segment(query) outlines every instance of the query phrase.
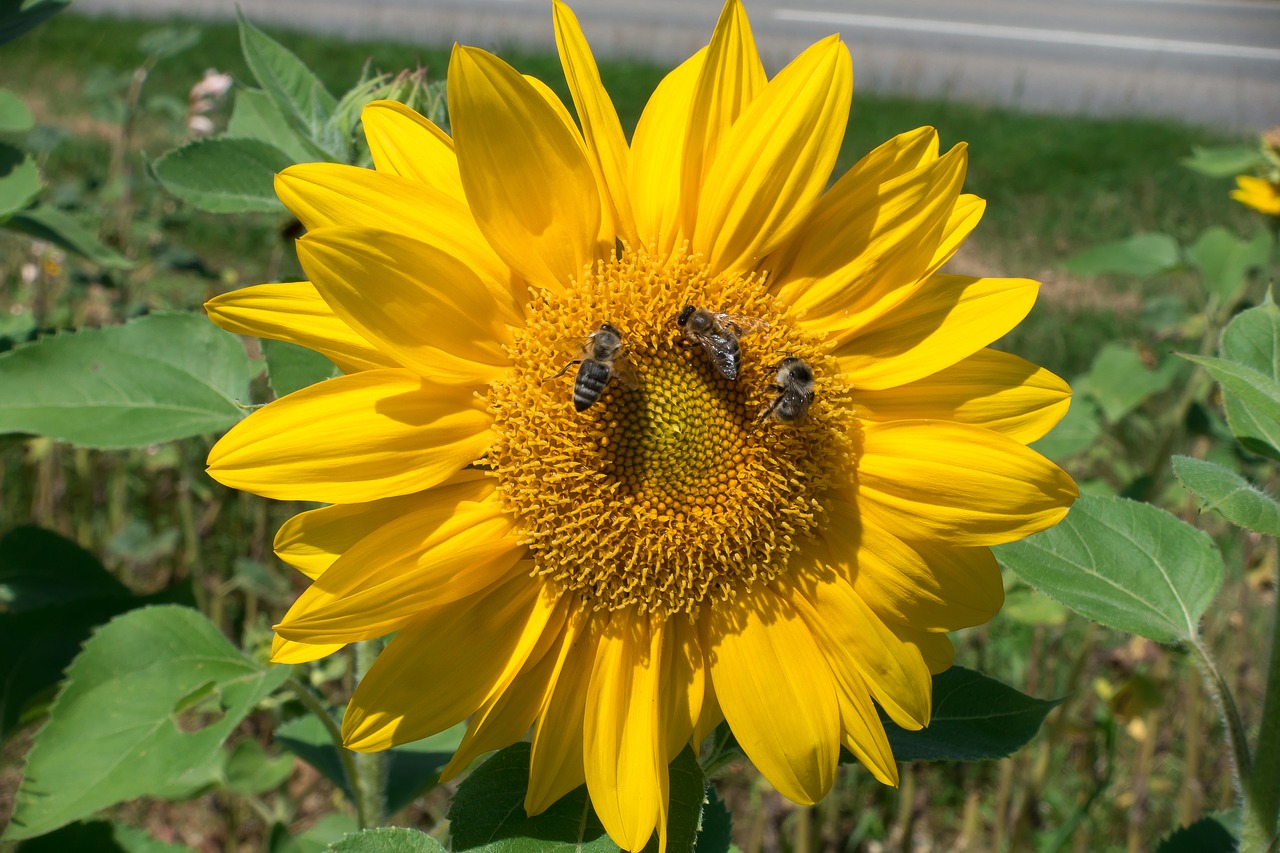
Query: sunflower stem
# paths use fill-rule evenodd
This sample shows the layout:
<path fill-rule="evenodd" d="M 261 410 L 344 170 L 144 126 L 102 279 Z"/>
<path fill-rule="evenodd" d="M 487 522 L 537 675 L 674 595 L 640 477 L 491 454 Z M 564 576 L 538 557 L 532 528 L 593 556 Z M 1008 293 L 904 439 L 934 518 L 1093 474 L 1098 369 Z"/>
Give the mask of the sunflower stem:
<path fill-rule="evenodd" d="M 380 826 L 384 820 L 385 794 L 386 752 L 353 753 L 343 748 L 339 748 L 353 757 L 355 769 L 353 784 L 360 829 Z M 382 648 L 382 640 L 376 639 L 353 643 L 356 683 L 361 683 Z"/>
<path fill-rule="evenodd" d="M 1253 758 L 1254 762 L 1248 776 L 1242 775 L 1241 781 L 1244 792 L 1244 803 L 1242 851 L 1270 850 L 1276 847 L 1277 820 L 1280 815 L 1280 713 L 1280 611 L 1272 614 L 1272 632 L 1258 740 Z M 1272 539 L 1272 563 L 1280 576 L 1280 543 Z"/>
<path fill-rule="evenodd" d="M 324 702 L 307 686 L 294 677 L 289 677 L 285 682 L 285 686 L 291 690 L 308 710 L 321 722 L 334 744 L 336 752 L 344 771 L 357 813 L 358 824 L 362 829 L 367 826 L 367 816 L 362 809 L 361 782 L 355 760 L 356 753 L 346 749 L 342 744 L 341 731 Z"/>
<path fill-rule="evenodd" d="M 1197 636 L 1191 640 L 1190 645 L 1202 667 L 1209 691 L 1217 700 L 1223 720 L 1229 746 L 1232 752 L 1235 766 L 1235 779 L 1237 788 L 1243 795 L 1244 803 L 1243 816 L 1247 836 L 1252 810 L 1251 780 L 1253 775 L 1251 758 L 1246 729 L 1229 687 L 1208 650 Z M 1246 844 L 1240 848 L 1244 851 L 1259 850 L 1263 847 L 1250 847 Z"/>

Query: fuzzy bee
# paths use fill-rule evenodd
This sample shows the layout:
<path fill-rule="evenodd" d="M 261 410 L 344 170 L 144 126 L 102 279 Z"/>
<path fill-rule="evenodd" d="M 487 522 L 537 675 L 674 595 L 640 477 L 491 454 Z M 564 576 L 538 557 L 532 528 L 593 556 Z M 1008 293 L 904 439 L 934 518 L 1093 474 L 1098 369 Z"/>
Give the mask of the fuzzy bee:
<path fill-rule="evenodd" d="M 580 356 L 567 364 L 556 374 L 546 381 L 561 377 L 574 365 L 578 366 L 573 389 L 573 400 L 576 411 L 582 412 L 598 401 L 611 380 L 617 378 L 630 387 L 635 387 L 636 383 L 633 374 L 623 362 L 623 338 L 621 333 L 613 324 L 603 323 L 579 344 Z"/>
<path fill-rule="evenodd" d="M 794 424 L 803 420 L 815 398 L 815 379 L 813 371 L 809 364 L 799 357 L 789 356 L 779 363 L 774 382 L 766 386 L 766 390 L 774 393 L 774 397 L 755 422 L 757 426 L 770 417 L 780 424 Z"/>
<path fill-rule="evenodd" d="M 687 305 L 675 319 L 686 339 L 701 346 L 707 355 L 716 371 L 729 380 L 736 380 L 741 368 L 741 349 L 739 337 L 762 324 L 758 321 Z"/>

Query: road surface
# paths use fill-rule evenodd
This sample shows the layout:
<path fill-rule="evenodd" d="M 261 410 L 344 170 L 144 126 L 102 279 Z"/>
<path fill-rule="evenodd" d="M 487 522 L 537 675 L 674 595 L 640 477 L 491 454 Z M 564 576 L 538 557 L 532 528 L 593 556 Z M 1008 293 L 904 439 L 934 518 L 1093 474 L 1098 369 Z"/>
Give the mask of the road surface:
<path fill-rule="evenodd" d="M 854 53 L 855 85 L 885 92 L 934 96 L 1061 114 L 1162 116 L 1246 134 L 1280 124 L 1280 0 L 793 0 L 744 0 L 766 64 L 773 72 L 813 40 L 838 31 Z M 166 17 L 231 18 L 237 3 L 254 22 L 298 26 L 354 38 L 388 38 L 422 44 L 465 43 L 500 49 L 504 46 L 553 47 L 549 0 L 76 0 L 75 9 L 87 14 L 114 13 Z M 598 56 L 642 57 L 672 63 L 705 44 L 720 8 L 719 0 L 570 0 Z"/>

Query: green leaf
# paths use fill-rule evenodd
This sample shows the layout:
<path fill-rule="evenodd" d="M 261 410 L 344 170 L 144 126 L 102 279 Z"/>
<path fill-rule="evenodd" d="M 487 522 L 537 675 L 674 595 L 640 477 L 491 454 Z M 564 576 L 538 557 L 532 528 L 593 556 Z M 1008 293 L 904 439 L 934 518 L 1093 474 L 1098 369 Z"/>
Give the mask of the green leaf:
<path fill-rule="evenodd" d="M 397 747 L 387 753 L 387 776 L 384 788 L 386 813 L 390 815 L 404 807 L 424 791 L 438 783 L 439 774 L 451 759 L 466 730 L 466 724 L 462 723 L 434 736 Z M 277 729 L 275 742 L 309 764 L 341 789 L 350 801 L 354 799 L 336 748 L 321 720 L 309 715 L 288 722 Z"/>
<path fill-rule="evenodd" d="M 4 89 L 0 89 L 0 133 L 23 133 L 32 129 L 35 125 L 34 118 L 22 99 L 12 92 Z"/>
<path fill-rule="evenodd" d="M 176 197 L 200 209 L 215 213 L 278 212 L 284 210 L 274 193 L 274 175 L 294 163 L 294 159 L 273 145 L 259 140 L 222 137 L 197 140 L 167 152 L 152 164 L 154 174 L 165 189 Z"/>
<path fill-rule="evenodd" d="M 933 678 L 933 708 L 930 726 L 920 731 L 907 731 L 895 725 L 881 713 L 896 761 L 981 760 L 1005 757 L 1020 748 L 1035 735 L 1047 714 L 1059 702 L 1033 698 L 989 677 L 962 667 L 955 666 Z"/>
<path fill-rule="evenodd" d="M 296 760 L 292 755 L 270 756 L 258 741 L 247 738 L 237 743 L 227 758 L 225 767 L 226 785 L 230 790 L 249 796 L 254 796 L 279 788 L 291 776 Z"/>
<path fill-rule="evenodd" d="M 1226 409 L 1228 424 L 1232 432 L 1244 447 L 1254 453 L 1280 459 L 1280 383 L 1256 370 L 1230 360 L 1183 354 L 1183 357 L 1205 368 L 1223 387 L 1227 403 Z"/>
<path fill-rule="evenodd" d="M 54 207 L 46 205 L 38 206 L 16 213 L 5 223 L 5 227 L 51 243 L 102 266 L 112 269 L 129 269 L 135 266 L 133 262 L 105 244 L 73 217 Z"/>
<path fill-rule="evenodd" d="M 66 853 L 70 851 L 91 851 L 95 853 L 196 853 L 190 848 L 181 844 L 159 841 L 136 827 L 99 820 L 90 822 L 78 822 L 20 844 L 18 848 L 21 853 Z"/>
<path fill-rule="evenodd" d="M 0 537 L 0 649 L 6 650 L 0 657 L 0 740 L 9 735 L 14 729 L 42 711 L 65 671 L 94 627 L 123 612 L 150 602 L 182 600 L 185 590 L 178 588 L 147 597 L 137 597 L 121 584 L 91 554 L 53 532 L 22 525 Z"/>
<path fill-rule="evenodd" d="M 68 6 L 70 0 L 0 0 L 0 46 L 16 38 Z"/>
<path fill-rule="evenodd" d="M 359 830 L 353 814 L 332 813 L 322 817 L 305 831 L 298 833 L 291 831 L 289 827 L 280 823 L 273 824 L 270 833 L 268 848 L 271 853 L 328 853 L 334 844 L 338 842 L 344 837 Z"/>
<path fill-rule="evenodd" d="M 1117 274 L 1141 277 L 1147 277 L 1176 269 L 1180 264 L 1179 244 L 1169 235 L 1158 233 L 1137 234 L 1126 239 L 1097 246 L 1074 255 L 1065 262 L 1065 269 L 1076 274 Z"/>
<path fill-rule="evenodd" d="M 236 93 L 232 112 L 226 132 L 227 137 L 255 139 L 273 146 L 283 152 L 296 163 L 314 160 L 315 154 L 291 127 L 270 96 L 262 90 L 242 89 Z"/>
<path fill-rule="evenodd" d="M 703 809 L 702 824 L 696 843 L 696 853 L 729 853 L 731 846 L 731 837 L 732 821 L 730 813 L 713 786 L 707 789 L 707 802 Z"/>
<path fill-rule="evenodd" d="M 333 853 L 445 853 L 445 848 L 431 836 L 413 829 L 400 827 L 384 827 L 375 829 L 365 830 L 357 834 L 348 836 L 330 848 Z"/>
<path fill-rule="evenodd" d="M 1188 826 L 1179 829 L 1161 841 L 1155 853 L 1237 853 L 1239 848 L 1237 841 L 1218 818 L 1211 816 L 1203 818 Z"/>
<path fill-rule="evenodd" d="M 303 140 L 311 144 L 319 156 L 311 158 L 345 162 L 343 141 L 330 131 L 330 122 L 338 103 L 313 73 L 297 56 L 246 20 L 243 14 L 239 14 L 241 46 L 248 66 L 261 87 L 274 102 L 281 113 Z"/>
<path fill-rule="evenodd" d="M 1217 511 L 1237 526 L 1275 537 L 1280 537 L 1280 503 L 1249 483 L 1241 476 L 1221 465 L 1184 456 L 1174 456 L 1172 460 L 1174 473 L 1185 488 L 1200 498 L 1205 508 Z"/>
<path fill-rule="evenodd" d="M 1251 172 L 1266 162 L 1257 146 L 1228 146 L 1202 147 L 1196 146 L 1193 150 L 1192 155 L 1182 160 L 1182 164 L 1193 170 L 1211 177 L 1228 177 Z"/>
<path fill-rule="evenodd" d="M 1258 371 L 1272 380 L 1280 382 L 1280 308 L 1269 297 L 1263 304 L 1237 314 L 1224 330 L 1221 341 L 1221 353 L 1222 357 Z"/>
<path fill-rule="evenodd" d="M 1221 583 L 1224 568 L 1221 556 L 1209 536 L 1155 506 L 1113 497 L 1081 496 L 1063 521 L 1046 531 L 993 549 L 1002 564 L 1024 580 L 1092 621 L 1166 644 L 1186 640 L 1194 636 L 1201 615 L 1211 602 Z"/>
<path fill-rule="evenodd" d="M 1130 347 L 1108 343 L 1097 353 L 1087 377 L 1087 392 L 1098 404 L 1108 422 L 1116 423 L 1150 397 L 1171 387 L 1176 379 L 1178 364 L 1176 360 L 1165 360 L 1154 370 L 1148 368 L 1139 353 Z"/>
<path fill-rule="evenodd" d="M 1048 434 L 1031 445 L 1034 450 L 1051 459 L 1058 461 L 1087 450 L 1094 445 L 1101 434 L 1102 429 L 1099 410 L 1095 404 L 1081 396 L 1077 395 L 1072 398 L 1066 415 Z"/>
<path fill-rule="evenodd" d="M 0 432 L 34 433 L 92 448 L 136 447 L 224 430 L 245 416 L 239 402 L 248 400 L 251 366 L 239 339 L 196 314 L 155 314 L 120 326 L 49 336 L 0 355 L 0 383 L 7 391 L 0 399 Z"/>
<path fill-rule="evenodd" d="M 0 143 L 0 220 L 9 215 L 26 207 L 41 191 L 43 184 L 34 158 L 17 147 Z"/>
<path fill-rule="evenodd" d="M 1241 240 L 1220 225 L 1205 230 L 1189 248 L 1187 254 L 1189 261 L 1201 271 L 1210 290 L 1221 302 L 1228 303 L 1234 301 L 1244 290 L 1247 284 L 1247 275 L 1252 270 L 1265 268 L 1269 260 L 1273 242 L 1271 237 L 1266 231 L 1259 231 L 1248 241 Z"/>
<path fill-rule="evenodd" d="M 1005 602 L 1000 611 L 1001 616 L 1029 626 L 1060 626 L 1066 623 L 1069 612 L 1063 605 L 1037 590 L 1018 583 L 1014 588 L 1006 591 Z"/>
<path fill-rule="evenodd" d="M 204 616 L 188 608 L 168 606 L 133 610 L 99 629 L 72 664 L 46 725 L 36 734 L 5 841 L 35 837 L 120 802 L 175 789 L 184 778 L 198 777 L 209 764 L 220 760 L 222 743 L 251 710 L 289 675 L 290 666 L 265 667 L 243 657 Z"/>
<path fill-rule="evenodd" d="M 158 59 L 174 56 L 182 53 L 197 45 L 201 41 L 202 33 L 198 27 L 163 27 L 146 32 L 138 41 L 138 49 L 145 54 L 152 55 Z"/>
<path fill-rule="evenodd" d="M 266 362 L 270 386 L 278 398 L 313 384 L 340 375 L 340 371 L 328 358 L 310 349 L 287 342 L 263 339 L 261 345 Z"/>

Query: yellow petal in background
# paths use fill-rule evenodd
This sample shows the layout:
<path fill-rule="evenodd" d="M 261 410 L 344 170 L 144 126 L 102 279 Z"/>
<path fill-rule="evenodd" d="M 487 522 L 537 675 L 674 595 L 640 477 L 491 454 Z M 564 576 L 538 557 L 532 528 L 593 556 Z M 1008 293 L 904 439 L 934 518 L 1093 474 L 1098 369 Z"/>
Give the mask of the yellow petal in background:
<path fill-rule="evenodd" d="M 584 750 L 584 720 L 591 670 L 595 658 L 598 631 L 591 620 L 571 615 L 566 625 L 566 634 L 558 670 L 553 679 L 554 686 L 535 723 L 531 741 L 530 776 L 524 807 L 528 815 L 540 814 L 570 791 L 585 783 Z"/>
<path fill-rule="evenodd" d="M 690 740 L 698 717 L 703 707 L 706 676 L 698 629 L 695 623 L 679 616 L 668 622 L 663 645 L 661 710 L 662 726 L 666 740 L 663 761 L 668 764 Z"/>
<path fill-rule="evenodd" d="M 668 770 L 663 754 L 664 739 L 658 702 L 661 692 L 663 625 L 659 618 L 648 619 L 626 611 L 615 611 L 600 639 L 591 672 L 584 729 L 585 771 L 592 804 L 606 830 L 625 850 L 640 851 L 657 828 L 665 836 L 665 820 L 659 825 L 666 810 Z"/>
<path fill-rule="evenodd" d="M 1050 372 L 1014 355 L 990 349 L 982 349 L 956 364 L 910 383 L 882 390 L 865 390 L 858 392 L 855 409 L 862 419 L 880 421 L 915 419 L 942 419 L 974 424 L 1003 433 L 1023 443 L 1028 443 L 1043 437 L 1067 413 L 1071 391 L 1064 381 Z"/>
<path fill-rule="evenodd" d="M 863 449 L 858 462 L 856 502 L 870 523 L 874 522 L 903 539 L 923 541 L 942 540 L 960 547 L 985 546 L 1015 540 L 1052 526 L 1063 517 L 1079 493 L 1074 481 L 1053 463 L 1009 437 L 977 426 L 934 421 L 897 421 L 881 424 L 863 423 Z"/>
<path fill-rule="evenodd" d="M 831 671 L 813 636 L 791 604 L 769 588 L 760 586 L 729 601 L 716 604 L 710 619 L 704 621 L 703 649 L 708 659 L 715 691 L 726 720 L 747 756 L 779 792 L 796 803 L 814 803 L 830 790 L 838 758 L 840 716 Z"/>
<path fill-rule="evenodd" d="M 286 664 L 298 664 L 311 662 L 327 656 L 343 648 L 345 644 L 313 644 L 297 642 L 275 635 L 273 639 L 270 659 L 271 663 Z"/>
<path fill-rule="evenodd" d="M 630 158 L 626 138 L 612 102 L 604 88 L 594 58 L 576 17 L 570 8 L 558 0 L 554 0 L 553 9 L 557 49 L 574 104 L 581 123 L 587 153 L 592 162 L 600 184 L 605 209 L 611 221 L 613 233 L 623 240 L 635 243 L 636 232 L 629 191 Z"/>
<path fill-rule="evenodd" d="M 681 163 L 690 114 L 690 104 L 706 55 L 705 48 L 664 76 L 644 108 L 633 135 L 630 172 L 630 196 L 633 208 L 637 238 L 642 245 L 653 248 L 656 257 L 666 257 L 677 247 L 684 236 L 680 206 L 681 180 L 680 170 L 671 165 Z"/>
<path fill-rule="evenodd" d="M 769 82 L 743 111 L 738 120 L 722 134 L 722 141 L 705 175 L 692 243 L 693 250 L 704 253 L 713 272 L 747 272 L 757 268 L 762 259 L 803 224 L 826 185 L 844 136 L 852 89 L 852 66 L 847 48 L 835 35 L 809 47 Z"/>
<path fill-rule="evenodd" d="M 776 261 L 779 300 L 789 303 L 806 328 L 845 336 L 908 299 L 920 286 L 919 281 L 933 256 L 963 181 L 967 163 L 966 146 L 958 145 L 945 156 L 856 195 L 843 189 L 843 182 L 822 198 L 809 221 Z"/>
<path fill-rule="evenodd" d="M 847 685 L 841 684 L 837 691 L 841 722 L 841 745 L 847 749 L 883 784 L 896 787 L 899 782 L 899 773 L 883 723 L 865 684 L 856 681 Z"/>
<path fill-rule="evenodd" d="M 209 451 L 209 475 L 225 485 L 280 500 L 310 500 L 337 503 L 358 503 L 423 490 L 439 484 L 481 456 L 489 445 L 492 418 L 485 406 L 468 388 L 434 386 L 406 369 L 367 371 L 326 381 L 301 390 L 252 413 L 228 433 Z"/>
<path fill-rule="evenodd" d="M 432 612 L 394 637 L 358 685 L 345 714 L 342 727 L 344 746 L 355 751 L 376 751 L 436 734 L 472 715 L 490 696 L 506 687 L 541 641 L 549 623 L 558 631 L 560 625 L 551 621 L 557 609 L 557 599 L 547 594 L 545 585 L 522 575 L 499 588 Z"/>
<path fill-rule="evenodd" d="M 554 290 L 561 289 L 596 258 L 596 243 L 600 228 L 600 197 L 580 140 L 564 124 L 560 116 L 520 74 L 493 55 L 475 48 L 455 47 L 449 66 L 449 111 L 464 188 L 481 230 L 500 257 L 529 281 Z"/>
<path fill-rule="evenodd" d="M 464 263 L 437 248 L 401 235 L 355 227 L 315 229 L 297 243 L 299 261 L 335 311 L 350 325 L 405 366 L 437 384 L 484 386 L 505 373 L 511 362 L 504 348 L 512 339 L 501 310 L 482 281 Z"/>
<path fill-rule="evenodd" d="M 923 631 L 901 625 L 892 625 L 894 632 L 905 642 L 915 646 L 920 652 L 931 674 L 935 675 L 945 671 L 952 666 L 954 657 L 954 648 L 948 634 Z"/>
<path fill-rule="evenodd" d="M 727 0 L 722 10 L 694 87 L 683 151 L 680 158 L 669 163 L 667 168 L 679 167 L 681 184 L 681 226 L 686 235 L 694 234 L 704 179 L 720 147 L 724 134 L 765 86 L 766 78 L 747 16 L 739 0 Z"/>
<path fill-rule="evenodd" d="M 209 318 L 219 326 L 234 333 L 294 343 L 316 351 L 326 356 L 346 373 L 401 365 L 368 341 L 337 316 L 309 281 L 245 287 L 216 297 L 204 303 Z"/>
<path fill-rule="evenodd" d="M 451 138 L 433 122 L 402 103 L 385 99 L 366 104 L 361 115 L 362 126 L 376 169 L 429 186 L 461 202 L 465 202 L 456 156 Z"/>
<path fill-rule="evenodd" d="M 932 275 L 948 260 L 952 257 L 980 221 L 985 211 L 986 201 L 978 196 L 970 194 L 961 194 L 957 199 L 943 230 L 942 237 L 937 246 L 932 259 L 922 275 Z"/>
<path fill-rule="evenodd" d="M 336 559 L 367 535 L 400 517 L 439 501 L 431 490 L 364 503 L 333 505 L 300 513 L 287 520 L 276 533 L 273 548 L 279 558 L 313 579 L 328 569 Z M 448 479 L 439 489 L 455 484 L 478 483 L 492 483 L 481 470 L 466 469 Z"/>
<path fill-rule="evenodd" d="M 834 352 L 841 370 L 855 388 L 877 390 L 906 384 L 948 367 L 973 354 L 1008 332 L 1027 315 L 1034 303 L 1039 283 L 1025 279 L 978 278 L 940 274 L 931 277 L 903 303 L 860 329 Z"/>

